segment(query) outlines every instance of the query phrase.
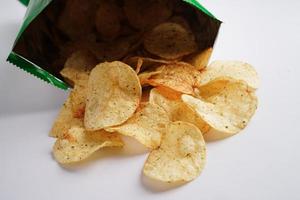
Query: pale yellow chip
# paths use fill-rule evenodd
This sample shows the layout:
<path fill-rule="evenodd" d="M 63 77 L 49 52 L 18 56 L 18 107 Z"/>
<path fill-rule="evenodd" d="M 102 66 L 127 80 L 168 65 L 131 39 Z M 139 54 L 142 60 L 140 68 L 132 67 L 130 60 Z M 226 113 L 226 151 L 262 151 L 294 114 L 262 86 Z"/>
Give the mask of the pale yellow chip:
<path fill-rule="evenodd" d="M 164 133 L 165 129 L 169 122 L 169 118 L 165 110 L 158 105 L 149 103 L 146 103 L 146 105 L 142 106 L 130 119 L 123 124 L 119 126 L 106 129 L 107 131 L 112 132 L 117 132 L 123 135 L 129 136 L 134 138 L 147 147 L 153 149 L 157 148 L 161 142 L 161 138 Z"/>
<path fill-rule="evenodd" d="M 199 71 L 195 69 L 195 67 L 188 64 L 186 63 L 179 62 L 175 63 L 166 65 L 163 65 L 156 70 L 160 73 L 150 76 L 147 81 L 143 79 L 143 82 L 147 83 L 153 86 L 163 86 L 185 94 L 194 94 L 194 88 L 196 88 L 197 87 L 200 76 L 201 75 Z"/>
<path fill-rule="evenodd" d="M 209 125 L 202 120 L 195 112 L 195 111 L 181 101 L 180 97 L 179 95 L 178 99 L 173 98 L 173 99 L 168 98 L 169 96 L 162 95 L 165 93 L 161 93 L 161 91 L 157 89 L 152 89 L 150 93 L 150 100 L 149 98 L 150 103 L 156 104 L 162 107 L 166 112 L 169 116 L 170 121 L 182 121 L 190 123 L 196 126 L 200 129 L 203 134 L 207 133 L 209 130 Z"/>
<path fill-rule="evenodd" d="M 258 88 L 259 84 L 259 78 L 257 73 L 253 67 L 249 64 L 239 61 L 215 61 L 209 65 L 202 73 L 200 81 L 201 86 L 202 85 L 206 84 L 215 79 L 221 77 L 226 77 L 233 78 L 233 79 L 245 81 L 251 88 L 256 89 Z"/>
<path fill-rule="evenodd" d="M 135 28 L 140 30 L 144 30 L 152 27 L 167 20 L 172 14 L 172 8 L 169 0 L 154 0 L 150 1 L 138 0 L 125 0 L 124 3 L 124 11 L 127 18 L 131 26 Z"/>
<path fill-rule="evenodd" d="M 122 147 L 123 143 L 119 135 L 112 133 L 108 133 L 104 130 L 92 132 L 88 132 L 82 127 L 77 126 L 73 126 L 64 136 L 63 138 L 59 138 L 55 143 L 53 149 L 53 153 L 56 160 L 60 163 L 65 164 L 77 162 L 81 161 L 89 157 L 95 152 L 101 148 L 108 147 Z"/>
<path fill-rule="evenodd" d="M 139 105 L 142 92 L 141 86 L 137 75 L 131 67 L 119 61 L 115 61 L 113 62 L 107 62 L 97 65 L 91 72 L 88 84 L 87 93 L 87 97 L 84 121 L 85 127 L 89 130 L 98 130 L 112 126 L 120 125 L 130 118 L 134 113 Z"/>
<path fill-rule="evenodd" d="M 177 121 L 177 122 L 170 123 L 166 130 L 165 136 L 163 137 L 162 142 L 160 148 L 151 152 L 144 166 L 143 173 L 150 178 L 164 182 L 187 182 L 192 180 L 199 176 L 205 165 L 206 157 L 206 150 L 205 143 L 200 130 L 195 126 L 189 123 Z"/>
<path fill-rule="evenodd" d="M 169 22 L 163 23 L 159 25 L 154 28 L 145 36 L 144 41 L 144 46 L 147 51 L 162 58 L 169 59 L 177 59 L 181 57 L 189 54 L 194 52 L 198 49 L 196 42 L 195 37 L 192 32 L 181 25 L 176 23 Z"/>
<path fill-rule="evenodd" d="M 96 17 L 95 21 L 97 30 L 100 34 L 104 40 L 117 38 L 116 37 L 120 34 L 121 29 L 121 25 L 120 21 L 121 21 L 120 13 L 122 13 L 122 10 L 115 4 L 111 1 L 100 1 L 99 4 L 98 9 L 96 13 Z"/>
<path fill-rule="evenodd" d="M 231 136 L 239 132 L 246 127 L 246 126 L 255 112 L 257 105 L 257 98 L 247 85 L 243 82 L 237 81 L 230 81 L 218 80 L 218 81 L 212 82 L 205 86 L 200 89 L 200 93 L 203 99 L 199 99 L 188 95 L 182 95 L 182 100 L 195 111 L 200 118 L 212 127 L 215 131 L 211 131 L 204 135 L 206 140 L 213 140 L 220 139 Z M 222 83 L 221 85 L 219 81 Z"/>
<path fill-rule="evenodd" d="M 67 60 L 65 63 L 64 68 L 61 70 L 61 74 L 67 81 L 72 83 L 72 85 L 76 84 L 81 81 L 87 81 L 88 79 L 89 74 L 92 68 L 96 66 L 98 62 L 95 56 L 88 51 L 84 50 L 80 50 L 82 51 L 77 51 L 72 54 Z"/>
<path fill-rule="evenodd" d="M 196 67 L 198 70 L 202 70 L 208 66 L 209 60 L 211 56 L 213 49 L 211 48 L 209 48 L 205 50 L 204 51 L 195 53 L 191 55 L 186 58 L 186 62 L 187 62 L 192 65 Z"/>
<path fill-rule="evenodd" d="M 52 127 L 49 134 L 51 137 L 55 137 L 60 138 L 65 134 L 67 133 L 69 129 L 73 126 L 81 126 L 83 125 L 83 121 L 81 119 L 77 118 L 74 117 L 72 109 L 72 105 L 70 95 L 63 105 Z"/>

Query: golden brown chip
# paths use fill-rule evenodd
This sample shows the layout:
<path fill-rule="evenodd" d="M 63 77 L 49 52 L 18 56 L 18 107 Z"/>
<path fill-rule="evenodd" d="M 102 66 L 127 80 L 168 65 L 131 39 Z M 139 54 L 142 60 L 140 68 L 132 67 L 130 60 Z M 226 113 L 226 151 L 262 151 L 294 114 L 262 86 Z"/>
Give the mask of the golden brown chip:
<path fill-rule="evenodd" d="M 120 13 L 122 12 L 120 8 L 115 4 L 111 1 L 100 1 L 100 2 L 96 15 L 96 19 L 95 19 L 97 31 L 98 31 L 104 40 L 109 39 L 113 39 L 117 37 L 120 33 L 121 27 L 120 20 Z"/>
<path fill-rule="evenodd" d="M 195 126 L 189 123 L 177 121 L 177 122 L 170 123 L 166 130 L 166 133 L 162 140 L 160 148 L 151 152 L 144 166 L 143 172 L 147 176 L 156 180 L 167 182 L 187 182 L 192 180 L 199 176 L 205 165 L 206 157 L 206 150 L 205 143 L 200 130 Z"/>
<path fill-rule="evenodd" d="M 210 58 L 213 50 L 214 49 L 210 48 L 205 50 L 204 51 L 195 53 L 187 57 L 186 62 L 187 62 L 192 65 L 196 67 L 198 70 L 202 70 L 207 67 Z"/>
<path fill-rule="evenodd" d="M 74 127 L 70 128 L 63 138 L 59 138 L 54 145 L 53 149 L 53 153 L 56 160 L 60 163 L 64 164 L 78 162 L 83 160 L 89 157 L 95 152 L 101 148 L 108 147 L 122 147 L 123 143 L 120 137 L 116 134 L 112 133 L 108 133 L 104 130 L 92 132 L 88 132 L 82 127 L 76 126 L 72 126 Z"/>
<path fill-rule="evenodd" d="M 149 148 L 156 149 L 160 144 L 162 135 L 164 134 L 165 129 L 169 122 L 169 118 L 167 114 L 164 109 L 157 105 L 156 104 L 146 103 L 146 105 L 142 106 L 130 119 L 123 124 L 119 126 L 106 129 L 107 131 L 112 132 L 117 132 L 123 135 L 133 137 L 137 140 L 142 144 Z"/>
<path fill-rule="evenodd" d="M 179 92 L 171 89 L 167 87 L 162 86 L 158 86 L 154 88 L 159 92 L 159 93 L 165 97 L 170 100 L 180 100 L 181 98 L 182 93 Z"/>
<path fill-rule="evenodd" d="M 175 96 L 167 93 L 168 92 L 170 93 L 171 91 L 164 91 L 161 94 L 162 90 L 152 89 L 150 93 L 150 100 L 149 98 L 150 103 L 156 104 L 162 107 L 168 114 L 171 121 L 182 121 L 187 122 L 193 124 L 199 128 L 203 134 L 207 133 L 209 130 L 209 125 L 202 120 L 195 112 L 194 110 L 187 106 L 180 100 L 180 96 L 178 95 Z M 169 98 L 170 96 L 171 95 L 171 98 Z"/>
<path fill-rule="evenodd" d="M 74 118 L 79 118 L 83 119 L 84 117 L 86 103 L 87 91 L 87 84 L 88 80 L 87 80 L 83 82 L 75 85 L 73 90 L 72 90 L 70 94 L 72 108 Z"/>
<path fill-rule="evenodd" d="M 159 25 L 154 28 L 147 34 L 144 39 L 144 46 L 147 51 L 162 58 L 169 59 L 176 59 L 194 52 L 197 50 L 197 46 L 195 38 L 192 32 L 181 25 L 176 23 L 169 22 L 165 23 Z"/>
<path fill-rule="evenodd" d="M 163 86 L 174 90 L 185 94 L 194 94 L 194 88 L 198 86 L 198 82 L 200 77 L 200 73 L 199 71 L 195 69 L 195 67 L 185 63 L 177 62 L 179 63 L 175 63 L 167 65 L 163 65 L 156 70 L 161 73 L 156 74 L 152 74 L 148 79 L 148 80 L 143 79 L 143 83 L 145 83 L 149 84 L 153 86 Z"/>
<path fill-rule="evenodd" d="M 85 126 L 88 130 L 99 130 L 105 128 L 122 124 L 132 116 L 139 105 L 142 91 L 139 80 L 134 70 L 129 66 L 119 61 L 115 61 L 110 63 L 108 62 L 102 63 L 96 66 L 91 72 L 88 84 L 86 106 L 84 122 Z"/>
<path fill-rule="evenodd" d="M 125 14 L 131 26 L 132 26 L 137 29 L 142 30 L 150 28 L 154 26 L 167 20 L 172 14 L 172 9 L 171 5 L 168 0 L 153 0 L 149 1 L 139 0 L 125 0 L 124 3 L 124 8 Z"/>
<path fill-rule="evenodd" d="M 71 100 L 70 95 L 62 107 L 50 131 L 49 135 L 52 137 L 62 138 L 63 135 L 67 133 L 69 129 L 73 126 L 81 126 L 83 125 L 83 121 L 81 119 L 77 118 L 76 119 L 73 115 Z"/>
<path fill-rule="evenodd" d="M 63 69 L 60 72 L 62 76 L 74 85 L 81 81 L 87 81 L 90 71 L 93 67 L 95 67 L 98 62 L 94 55 L 89 52 L 90 51 L 83 50 L 81 51 L 77 51 L 72 54 L 67 60 L 65 64 Z"/>
<path fill-rule="evenodd" d="M 200 84 L 203 85 L 208 83 L 211 81 L 220 77 L 226 77 L 233 78 L 233 79 L 245 81 L 251 88 L 256 89 L 258 88 L 259 84 L 259 78 L 257 73 L 253 67 L 250 64 L 238 61 L 215 61 L 209 65 L 202 73 L 200 81 Z"/>
<path fill-rule="evenodd" d="M 243 82 L 237 81 L 228 81 L 221 80 L 212 82 L 207 85 L 200 88 L 200 93 L 203 99 L 199 99 L 188 95 L 182 95 L 182 99 L 184 103 L 194 109 L 198 116 L 215 130 L 207 133 L 204 136 L 206 140 L 213 140 L 220 139 L 231 136 L 239 132 L 246 127 L 246 126 L 255 112 L 257 105 L 257 98 L 247 85 Z"/>
<path fill-rule="evenodd" d="M 146 71 L 138 75 L 140 82 L 142 86 L 147 86 L 148 84 L 149 86 L 148 81 L 152 76 L 160 74 L 162 71 Z"/>
<path fill-rule="evenodd" d="M 183 27 L 188 30 L 190 29 L 190 26 L 187 20 L 182 16 L 177 15 L 172 17 L 167 21 L 170 22 L 174 23 L 179 24 Z"/>

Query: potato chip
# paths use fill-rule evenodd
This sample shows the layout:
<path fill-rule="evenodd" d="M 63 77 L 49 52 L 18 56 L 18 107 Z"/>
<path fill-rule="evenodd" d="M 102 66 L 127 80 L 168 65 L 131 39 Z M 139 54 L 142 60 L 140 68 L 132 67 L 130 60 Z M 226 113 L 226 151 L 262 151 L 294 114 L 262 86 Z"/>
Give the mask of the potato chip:
<path fill-rule="evenodd" d="M 98 130 L 112 126 L 120 125 L 130 118 L 134 113 L 138 106 L 140 101 L 142 90 L 139 80 L 134 70 L 129 66 L 119 61 L 115 61 L 110 63 L 108 62 L 102 63 L 96 66 L 91 72 L 88 84 L 87 93 L 87 99 L 84 122 L 85 126 L 88 130 Z"/>
<path fill-rule="evenodd" d="M 187 122 L 193 124 L 199 128 L 203 134 L 207 133 L 209 130 L 209 125 L 202 120 L 195 112 L 194 110 L 187 106 L 180 100 L 180 96 L 179 95 L 177 99 L 173 98 L 174 99 L 167 98 L 170 96 L 166 96 L 162 95 L 165 93 L 161 93 L 161 90 L 156 89 L 152 89 L 150 93 L 150 100 L 149 98 L 150 103 L 156 104 L 162 107 L 168 114 L 171 121 L 182 121 Z"/>
<path fill-rule="evenodd" d="M 135 71 L 138 75 L 140 73 L 142 65 L 143 65 L 143 61 L 140 57 L 137 62 Z"/>
<path fill-rule="evenodd" d="M 183 27 L 188 30 L 190 29 L 190 26 L 187 20 L 182 16 L 177 15 L 172 17 L 167 21 L 170 22 L 174 23 L 179 24 Z"/>
<path fill-rule="evenodd" d="M 233 78 L 233 79 L 245 81 L 251 88 L 256 89 L 258 88 L 259 84 L 259 78 L 257 73 L 253 67 L 249 64 L 243 62 L 237 61 L 215 61 L 209 65 L 202 73 L 200 81 L 200 84 L 203 85 L 209 83 L 210 81 L 215 79 L 219 77 L 226 77 Z"/>
<path fill-rule="evenodd" d="M 69 129 L 73 126 L 81 126 L 83 125 L 83 121 L 81 119 L 77 118 L 76 119 L 73 115 L 71 100 L 70 95 L 63 105 L 52 127 L 49 134 L 51 137 L 55 137 L 60 138 L 65 134 L 67 133 Z"/>
<path fill-rule="evenodd" d="M 241 131 L 248 123 L 255 112 L 257 105 L 257 99 L 254 94 L 250 91 L 248 86 L 244 82 L 238 81 L 230 81 L 224 82 L 224 80 L 220 81 L 224 83 L 222 87 L 219 81 L 213 82 L 206 86 L 200 88 L 202 99 L 200 99 L 187 95 L 182 95 L 182 100 L 189 106 L 194 109 L 198 116 L 200 117 L 216 131 L 214 132 L 210 132 L 204 135 L 206 140 L 213 140 L 220 139 L 231 136 Z"/>
<path fill-rule="evenodd" d="M 206 159 L 206 150 L 205 143 L 200 130 L 195 126 L 189 123 L 177 121 L 179 122 L 170 123 L 166 130 L 166 133 L 162 140 L 160 148 L 151 152 L 144 166 L 143 173 L 150 178 L 164 182 L 187 182 L 192 180 L 199 176 L 205 165 Z"/>
<path fill-rule="evenodd" d="M 120 17 L 120 13 L 122 13 L 121 9 L 115 4 L 111 1 L 100 1 L 100 4 L 97 11 L 96 16 L 95 23 L 96 21 L 96 28 L 104 40 L 110 39 L 114 39 L 119 35 L 121 30 Z"/>
<path fill-rule="evenodd" d="M 134 66 L 136 66 L 141 65 L 139 66 L 140 70 L 141 68 L 145 70 L 151 67 L 151 68 L 162 65 L 163 64 L 169 64 L 175 62 L 173 61 L 164 60 L 160 59 L 156 59 L 147 57 L 136 56 L 134 56 L 125 59 L 124 62 L 133 67 Z M 136 68 L 138 68 L 137 66 Z"/>
<path fill-rule="evenodd" d="M 148 78 L 148 80 L 143 80 L 143 82 L 145 82 L 153 86 L 162 86 L 167 87 L 179 92 L 186 94 L 194 94 L 194 88 L 197 87 L 198 83 L 198 79 L 200 78 L 200 73 L 199 71 L 195 69 L 195 67 L 188 64 L 186 63 L 179 62 L 167 65 L 163 65 L 157 69 L 160 73 L 153 75 Z"/>
<path fill-rule="evenodd" d="M 80 81 L 86 81 L 90 72 L 90 70 L 94 67 L 95 67 L 98 62 L 94 55 L 90 53 L 91 52 L 84 50 L 80 50 L 82 51 L 77 51 L 72 54 L 67 60 L 65 63 L 64 67 L 60 72 L 62 76 L 74 85 Z"/>
<path fill-rule="evenodd" d="M 139 110 L 127 121 L 123 124 L 119 126 L 106 129 L 107 131 L 112 132 L 117 132 L 123 135 L 129 136 L 134 138 L 147 147 L 153 149 L 157 148 L 160 144 L 162 135 L 166 127 L 169 122 L 169 118 L 167 114 L 164 109 L 157 105 L 156 104 L 146 103 L 146 105 L 142 106 L 140 110 Z"/>
<path fill-rule="evenodd" d="M 205 50 L 204 51 L 195 53 L 187 57 L 186 62 L 187 62 L 192 65 L 196 67 L 198 70 L 202 70 L 207 67 L 208 63 L 212 53 L 213 49 L 211 48 Z"/>
<path fill-rule="evenodd" d="M 135 36 L 125 37 L 119 38 L 119 39 L 108 42 L 99 42 L 90 44 L 89 49 L 97 58 L 99 60 L 103 62 L 106 61 L 114 61 L 119 60 L 126 56 L 130 51 L 138 46 L 140 42 L 139 41 L 139 35 L 133 35 Z"/>
<path fill-rule="evenodd" d="M 85 109 L 86 105 L 87 89 L 87 84 L 88 80 L 83 83 L 77 84 L 76 84 L 70 94 L 72 109 L 73 115 L 75 118 L 79 118 L 83 119 L 84 117 Z"/>
<path fill-rule="evenodd" d="M 171 89 L 167 87 L 161 86 L 157 86 L 156 88 L 155 86 L 155 90 L 157 90 L 159 94 L 160 94 L 165 97 L 165 98 L 170 100 L 174 100 L 176 101 L 181 99 L 181 95 L 183 94 L 179 92 Z"/>
<path fill-rule="evenodd" d="M 53 149 L 53 153 L 56 160 L 60 163 L 65 164 L 77 162 L 81 161 L 89 157 L 95 152 L 101 148 L 108 147 L 122 147 L 123 143 L 121 139 L 117 134 L 109 133 L 103 130 L 99 131 L 91 132 L 87 132 L 83 127 L 75 126 L 70 128 L 63 138 L 59 138 L 55 143 Z"/>
<path fill-rule="evenodd" d="M 176 23 L 168 22 L 167 23 L 163 23 L 159 25 L 154 28 L 145 36 L 144 41 L 144 46 L 147 51 L 162 58 L 169 59 L 176 59 L 194 52 L 198 49 L 195 38 L 192 32 L 181 25 Z"/>
<path fill-rule="evenodd" d="M 148 81 L 152 76 L 160 74 L 162 71 L 146 71 L 138 75 L 140 82 L 142 86 L 149 85 L 148 82 Z"/>
<path fill-rule="evenodd" d="M 85 35 L 91 32 L 93 28 L 94 24 L 94 17 L 96 5 L 95 7 L 95 1 L 91 0 L 86 3 L 82 3 L 82 1 L 80 0 L 67 0 L 65 5 L 63 11 L 62 11 L 58 21 L 58 26 L 60 30 L 61 30 L 72 39 L 76 39 L 81 36 Z"/>
<path fill-rule="evenodd" d="M 144 30 L 152 27 L 167 20 L 172 14 L 171 5 L 170 6 L 169 0 L 153 0 L 149 1 L 139 0 L 125 0 L 124 3 L 124 8 L 125 14 L 130 24 L 131 25 L 135 28 L 140 30 Z"/>

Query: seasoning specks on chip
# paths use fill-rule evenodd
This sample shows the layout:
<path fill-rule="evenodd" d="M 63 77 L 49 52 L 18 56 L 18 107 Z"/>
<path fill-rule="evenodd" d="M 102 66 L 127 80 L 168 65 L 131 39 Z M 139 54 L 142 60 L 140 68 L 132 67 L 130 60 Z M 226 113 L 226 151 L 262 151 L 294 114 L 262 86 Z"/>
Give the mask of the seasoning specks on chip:
<path fill-rule="evenodd" d="M 144 166 L 143 173 L 150 178 L 158 180 L 164 182 L 187 182 L 192 180 L 199 176 L 204 167 L 206 158 L 206 150 L 205 143 L 200 130 L 195 126 L 191 124 L 184 122 L 177 121 L 169 124 L 167 128 L 160 147 L 156 150 L 153 150 L 150 154 Z"/>
<path fill-rule="evenodd" d="M 87 130 L 98 130 L 122 124 L 131 117 L 138 107 L 141 98 L 142 90 L 138 77 L 135 72 L 130 66 L 118 61 L 107 62 L 97 65 L 91 72 L 89 79 L 87 91 L 87 97 L 84 123 Z"/>
<path fill-rule="evenodd" d="M 169 22 L 165 23 L 159 25 L 154 28 L 148 33 L 144 39 L 144 46 L 146 50 L 153 54 L 165 59 L 177 59 L 194 52 L 197 50 L 197 44 L 194 36 L 192 32 L 181 25 L 176 23 Z"/>
<path fill-rule="evenodd" d="M 165 129 L 169 122 L 169 118 L 167 114 L 164 109 L 155 104 L 147 103 L 141 106 L 140 110 L 137 111 L 128 121 L 123 124 L 119 126 L 106 129 L 107 131 L 120 133 L 120 134 L 133 137 L 146 146 L 146 147 L 154 149 L 160 146 L 161 141 L 161 137 L 164 135 Z"/>
<path fill-rule="evenodd" d="M 244 62 L 238 61 L 214 61 L 205 69 L 201 75 L 200 84 L 202 85 L 206 84 L 215 79 L 219 77 L 226 77 L 244 81 L 253 89 L 257 89 L 259 85 L 259 78 L 257 73 L 253 67 L 249 64 Z"/>
<path fill-rule="evenodd" d="M 56 9 L 56 13 L 62 12 L 57 17 L 57 24 L 53 23 L 53 29 L 57 30 L 52 39 L 58 50 L 58 59 L 53 61 L 54 67 L 72 87 L 70 94 L 53 125 L 49 135 L 57 138 L 53 148 L 54 159 L 61 164 L 75 163 L 86 159 L 98 150 L 105 147 L 123 147 L 122 136 L 132 137 L 149 149 L 150 153 L 143 169 L 144 175 L 156 180 L 169 183 L 188 182 L 198 177 L 204 168 L 206 157 L 205 141 L 211 141 L 235 135 L 245 128 L 251 119 L 257 107 L 255 92 L 259 84 L 258 75 L 251 65 L 238 61 L 217 61 L 209 63 L 219 22 L 182 1 L 164 0 L 94 0 L 88 1 L 68 0 L 61 3 L 61 9 Z"/>
<path fill-rule="evenodd" d="M 64 164 L 78 162 L 83 160 L 87 158 L 92 154 L 101 148 L 108 147 L 122 147 L 123 143 L 121 139 L 118 135 L 112 133 L 108 133 L 104 131 L 88 132 L 82 127 L 75 126 L 70 128 L 66 134 L 62 138 L 58 138 L 53 148 L 54 158 L 60 163 Z"/>
<path fill-rule="evenodd" d="M 202 94 L 202 98 L 197 98 L 187 95 L 183 95 L 182 99 L 184 103 L 194 109 L 198 116 L 204 121 L 218 132 L 212 132 L 204 135 L 205 139 L 210 140 L 222 139 L 223 138 L 234 135 L 244 129 L 248 123 L 255 112 L 257 107 L 257 99 L 253 92 L 249 88 L 244 82 L 232 80 L 216 80 L 215 82 L 207 83 L 209 84 L 200 88 L 200 94 Z M 218 84 L 221 82 L 223 84 Z"/>

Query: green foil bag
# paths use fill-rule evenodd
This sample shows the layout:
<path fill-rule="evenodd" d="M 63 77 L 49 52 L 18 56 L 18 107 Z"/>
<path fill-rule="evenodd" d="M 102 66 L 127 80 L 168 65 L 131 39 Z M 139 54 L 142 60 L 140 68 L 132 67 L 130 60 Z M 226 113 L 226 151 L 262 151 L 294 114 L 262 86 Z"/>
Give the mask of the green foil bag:
<path fill-rule="evenodd" d="M 56 27 L 57 20 L 60 17 L 67 0 L 20 0 L 20 2 L 27 6 L 27 11 L 22 25 L 16 39 L 11 52 L 8 57 L 7 61 L 37 77 L 61 89 L 68 89 L 69 85 L 63 79 L 59 72 L 63 67 L 63 62 L 59 57 L 60 50 L 59 46 L 64 45 L 67 39 Z M 204 23 L 197 21 L 197 17 L 194 18 L 195 23 L 199 23 L 199 28 L 203 32 L 200 48 L 205 49 L 213 46 L 216 39 L 221 22 L 217 19 L 196 0 L 173 0 L 183 4 L 187 7 L 187 12 L 194 12 L 203 19 Z M 81 1 L 82 5 L 86 3 L 86 1 Z"/>

